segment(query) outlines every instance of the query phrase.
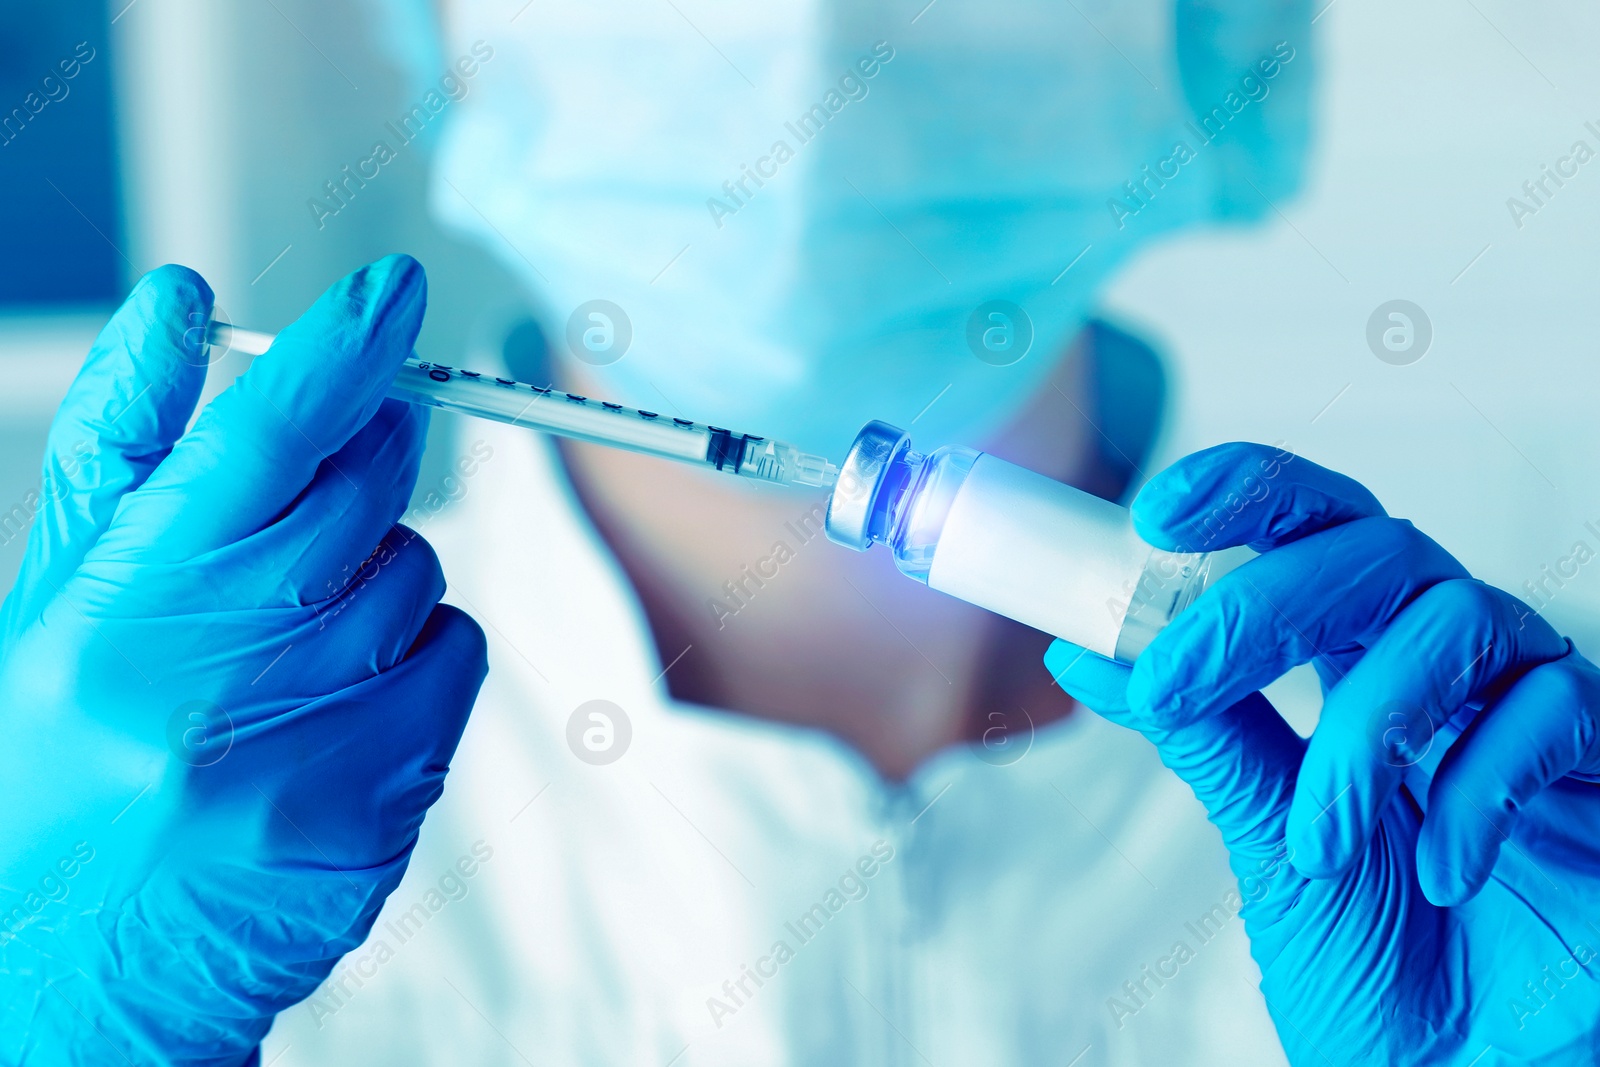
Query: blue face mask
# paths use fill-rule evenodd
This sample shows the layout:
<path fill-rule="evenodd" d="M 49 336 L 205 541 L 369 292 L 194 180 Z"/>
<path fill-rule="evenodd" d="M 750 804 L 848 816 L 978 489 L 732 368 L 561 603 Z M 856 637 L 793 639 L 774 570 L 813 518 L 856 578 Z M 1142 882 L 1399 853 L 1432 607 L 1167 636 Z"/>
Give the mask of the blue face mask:
<path fill-rule="evenodd" d="M 529 7 L 506 40 L 501 6 L 465 0 L 459 40 L 496 39 L 495 53 L 445 133 L 434 203 L 447 220 L 474 233 L 531 285 L 555 348 L 589 362 L 601 396 L 793 442 L 805 449 L 839 456 L 869 418 L 911 425 L 926 443 L 975 442 L 1007 421 L 1040 386 L 1091 310 L 1099 285 L 1144 241 L 1183 224 L 1240 212 L 1241 172 L 1272 197 L 1295 181 L 1306 103 L 1304 43 L 1279 25 L 1225 25 L 1156 3 L 1077 10 L 1054 2 L 931 6 L 915 20 L 882 4 L 700 4 L 691 25 L 670 5 L 644 9 L 580 0 Z M 1174 24 L 1174 17 L 1227 37 L 1227 55 Z"/>

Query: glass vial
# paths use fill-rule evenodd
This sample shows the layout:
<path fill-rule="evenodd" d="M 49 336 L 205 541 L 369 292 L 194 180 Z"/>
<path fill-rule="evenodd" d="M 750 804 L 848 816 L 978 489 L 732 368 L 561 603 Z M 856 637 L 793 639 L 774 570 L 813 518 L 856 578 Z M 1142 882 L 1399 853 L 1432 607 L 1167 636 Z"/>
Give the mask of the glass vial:
<path fill-rule="evenodd" d="M 1209 554 L 1175 553 L 1155 548 L 1136 536 L 1128 510 L 1072 487 L 969 448 L 945 446 L 926 454 L 911 450 L 909 435 L 887 423 L 871 422 L 861 431 L 845 460 L 827 508 L 826 530 L 831 540 L 863 552 L 876 542 L 889 546 L 900 572 L 934 588 L 1122 662 L 1132 662 L 1162 628 L 1204 590 L 1211 574 Z"/>

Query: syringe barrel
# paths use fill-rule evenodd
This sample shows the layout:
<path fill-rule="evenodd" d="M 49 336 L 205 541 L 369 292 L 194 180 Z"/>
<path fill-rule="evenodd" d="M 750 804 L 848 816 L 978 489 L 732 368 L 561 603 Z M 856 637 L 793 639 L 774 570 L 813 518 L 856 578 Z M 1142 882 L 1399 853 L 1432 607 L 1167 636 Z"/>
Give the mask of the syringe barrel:
<path fill-rule="evenodd" d="M 388 394 L 398 399 L 516 425 L 574 439 L 703 466 L 756 481 L 816 487 L 830 486 L 838 470 L 824 457 L 803 453 L 788 444 L 638 408 L 632 408 L 548 387 L 541 387 L 414 358 L 402 365 Z M 221 320 L 208 323 L 206 343 L 253 355 L 264 354 L 275 339 L 271 334 L 241 329 Z"/>
<path fill-rule="evenodd" d="M 823 487 L 830 484 L 835 469 L 822 457 L 806 455 L 786 444 L 643 409 L 628 407 L 548 387 L 541 387 L 412 358 L 402 366 L 389 393 L 391 397 L 530 428 L 565 437 L 654 456 L 693 463 L 758 481 Z"/>
<path fill-rule="evenodd" d="M 711 427 L 641 409 L 629 408 L 546 387 L 534 386 L 426 361 L 408 359 L 398 373 L 389 395 L 401 399 L 583 440 L 682 461 L 705 463 L 712 437 Z"/>

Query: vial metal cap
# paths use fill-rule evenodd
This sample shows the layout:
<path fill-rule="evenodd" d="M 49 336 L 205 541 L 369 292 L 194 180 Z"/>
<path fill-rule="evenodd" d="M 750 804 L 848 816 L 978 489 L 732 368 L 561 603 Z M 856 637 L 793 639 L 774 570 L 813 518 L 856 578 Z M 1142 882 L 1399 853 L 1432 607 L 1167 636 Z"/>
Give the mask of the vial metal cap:
<path fill-rule="evenodd" d="M 859 433 L 841 464 L 838 480 L 829 498 L 825 520 L 825 532 L 831 541 L 859 551 L 866 551 L 872 544 L 870 521 L 885 481 L 884 475 L 894 461 L 910 447 L 910 437 L 905 431 L 884 422 L 875 420 L 866 424 Z"/>

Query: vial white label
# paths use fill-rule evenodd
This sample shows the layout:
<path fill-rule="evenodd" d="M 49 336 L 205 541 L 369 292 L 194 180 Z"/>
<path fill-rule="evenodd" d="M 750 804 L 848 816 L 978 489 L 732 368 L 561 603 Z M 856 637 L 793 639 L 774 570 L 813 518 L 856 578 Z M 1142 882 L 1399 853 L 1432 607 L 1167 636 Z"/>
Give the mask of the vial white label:
<path fill-rule="evenodd" d="M 1152 548 L 1135 535 L 1127 509 L 984 453 L 977 459 L 951 506 L 929 571 L 928 586 L 1110 657 L 1114 651 L 1130 598 Z"/>

